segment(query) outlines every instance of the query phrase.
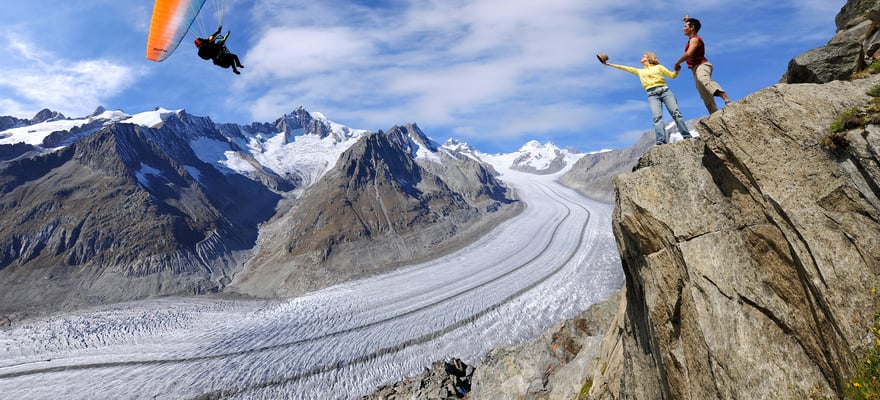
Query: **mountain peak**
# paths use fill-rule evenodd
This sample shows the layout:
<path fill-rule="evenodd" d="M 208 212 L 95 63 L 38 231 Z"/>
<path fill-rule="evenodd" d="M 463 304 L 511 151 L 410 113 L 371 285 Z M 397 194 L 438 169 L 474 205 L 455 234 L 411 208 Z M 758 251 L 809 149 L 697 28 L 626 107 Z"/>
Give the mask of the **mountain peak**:
<path fill-rule="evenodd" d="M 34 116 L 30 122 L 33 124 L 39 123 L 67 119 L 64 115 L 59 112 L 47 109 L 43 109 Z"/>
<path fill-rule="evenodd" d="M 442 146 L 442 147 L 450 150 L 459 152 L 464 153 L 473 153 L 474 151 L 467 142 L 463 142 L 453 138 L 449 138 Z"/>
<path fill-rule="evenodd" d="M 531 152 L 539 150 L 543 150 L 551 152 L 560 151 L 560 148 L 555 145 L 549 141 L 545 144 L 541 144 L 538 140 L 531 140 L 522 146 L 519 151 L 522 152 Z"/>
<path fill-rule="evenodd" d="M 106 112 L 107 111 L 103 106 L 99 106 L 88 116 L 91 117 L 96 117 Z"/>
<path fill-rule="evenodd" d="M 543 175 L 556 173 L 571 165 L 583 155 L 564 151 L 551 142 L 543 144 L 536 140 L 531 140 L 524 145 L 516 152 L 517 156 L 513 163 L 512 168 L 519 171 Z"/>
<path fill-rule="evenodd" d="M 427 159 L 440 162 L 436 154 L 439 148 L 438 144 L 424 134 L 416 124 L 412 123 L 403 126 L 393 126 L 385 135 L 400 148 L 407 150 L 411 158 L 416 159 Z"/>
<path fill-rule="evenodd" d="M 277 131 L 284 134 L 285 142 L 290 143 L 298 136 L 303 135 L 315 135 L 321 138 L 332 137 L 335 142 L 343 142 L 349 139 L 359 137 L 366 133 L 366 130 L 356 130 L 330 120 L 323 114 L 319 112 L 311 112 L 300 106 L 290 113 L 283 116 L 275 121 L 274 125 Z"/>

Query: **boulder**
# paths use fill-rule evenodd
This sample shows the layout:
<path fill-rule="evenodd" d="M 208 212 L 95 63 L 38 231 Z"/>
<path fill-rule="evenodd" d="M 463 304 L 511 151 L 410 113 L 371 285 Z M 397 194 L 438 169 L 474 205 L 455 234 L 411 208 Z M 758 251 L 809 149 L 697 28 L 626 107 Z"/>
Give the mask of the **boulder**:
<path fill-rule="evenodd" d="M 880 0 L 850 0 L 842 8 L 836 18 L 837 32 L 827 45 L 800 54 L 789 62 L 787 71 L 780 80 L 780 83 L 824 83 L 836 80 L 850 80 L 853 74 L 867 68 L 866 59 L 871 60 L 880 48 L 880 37 L 877 33 L 880 22 Z"/>
<path fill-rule="evenodd" d="M 849 80 L 853 74 L 863 68 L 864 51 L 861 42 L 854 40 L 840 40 L 806 52 L 789 61 L 788 70 L 781 80 L 782 83 L 824 83 L 836 80 Z"/>

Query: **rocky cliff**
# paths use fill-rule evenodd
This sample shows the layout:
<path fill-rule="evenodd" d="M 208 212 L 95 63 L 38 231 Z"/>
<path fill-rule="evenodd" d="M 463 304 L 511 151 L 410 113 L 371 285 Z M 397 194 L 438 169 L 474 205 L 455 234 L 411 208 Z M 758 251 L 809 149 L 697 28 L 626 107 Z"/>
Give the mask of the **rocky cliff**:
<path fill-rule="evenodd" d="M 748 96 L 697 125 L 704 138 L 652 149 L 641 161 L 633 173 L 619 176 L 615 182 L 618 193 L 613 225 L 626 275 L 627 305 L 622 341 L 624 360 L 621 398 L 736 398 L 743 399 L 794 398 L 841 393 L 845 381 L 870 338 L 872 307 L 871 291 L 880 272 L 880 153 L 880 129 L 873 127 L 846 132 L 846 149 L 832 150 L 820 144 L 829 134 L 829 124 L 846 110 L 869 103 L 868 90 L 880 83 L 878 78 L 848 82 L 838 81 L 826 84 L 778 85 Z"/>
<path fill-rule="evenodd" d="M 880 58 L 880 9 L 878 0 L 850 0 L 842 8 L 835 20 L 837 32 L 826 45 L 800 54 L 790 61 L 786 73 L 780 78 L 780 83 L 824 83 L 836 80 L 848 80 L 866 69 L 867 65 Z"/>
<path fill-rule="evenodd" d="M 608 328 L 565 333 L 569 320 L 534 342 L 493 351 L 474 373 L 471 399 L 496 398 L 539 399 L 549 398 L 639 399 L 724 398 L 752 399 L 837 398 L 873 338 L 871 329 L 880 262 L 880 127 L 875 125 L 844 131 L 841 147 L 826 147 L 830 123 L 849 109 L 870 103 L 869 90 L 880 85 L 880 76 L 851 82 L 774 86 L 746 97 L 698 124 L 702 138 L 652 148 L 638 163 L 634 171 L 616 178 L 615 231 L 627 279 L 624 299 Z M 614 309 L 606 304 L 603 319 Z"/>
<path fill-rule="evenodd" d="M 617 399 L 839 399 L 867 349 L 875 344 L 871 324 L 879 299 L 874 292 L 880 282 L 880 138 L 880 77 L 858 69 L 874 61 L 863 59 L 877 43 L 872 37 L 878 25 L 869 18 L 878 8 L 878 1 L 849 1 L 837 21 L 840 31 L 832 42 L 855 36 L 855 50 L 844 57 L 814 57 L 809 62 L 792 61 L 812 71 L 827 70 L 832 60 L 848 70 L 843 81 L 826 74 L 812 74 L 811 83 L 776 85 L 744 97 L 696 124 L 701 137 L 666 146 L 652 147 L 638 162 L 633 171 L 615 177 L 616 201 L 613 226 L 627 280 L 618 309 L 600 344 L 596 345 L 596 332 L 564 335 L 565 322 L 534 343 L 494 351 L 474 372 L 470 399 L 495 398 L 524 399 L 570 398 Z M 563 355 L 554 368 L 547 353 Z M 833 49 L 826 47 L 811 53 L 824 56 Z M 563 373 L 577 364 L 578 374 Z"/>

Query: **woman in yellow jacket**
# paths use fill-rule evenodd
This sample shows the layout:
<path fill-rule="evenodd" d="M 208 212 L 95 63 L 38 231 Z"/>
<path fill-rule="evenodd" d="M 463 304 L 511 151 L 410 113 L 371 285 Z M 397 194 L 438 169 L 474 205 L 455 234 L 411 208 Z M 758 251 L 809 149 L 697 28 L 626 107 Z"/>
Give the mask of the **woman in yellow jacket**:
<path fill-rule="evenodd" d="M 600 53 L 599 58 L 604 65 L 614 67 L 634 74 L 638 76 L 643 87 L 646 91 L 653 118 L 654 129 L 656 134 L 656 141 L 658 145 L 667 143 L 663 120 L 662 105 L 664 105 L 672 117 L 682 137 L 686 139 L 692 137 L 678 108 L 676 100 L 672 92 L 666 84 L 664 76 L 675 79 L 679 72 L 673 72 L 661 65 L 655 54 L 651 52 L 645 52 L 639 61 L 643 65 L 642 69 L 607 63 L 607 55 Z"/>

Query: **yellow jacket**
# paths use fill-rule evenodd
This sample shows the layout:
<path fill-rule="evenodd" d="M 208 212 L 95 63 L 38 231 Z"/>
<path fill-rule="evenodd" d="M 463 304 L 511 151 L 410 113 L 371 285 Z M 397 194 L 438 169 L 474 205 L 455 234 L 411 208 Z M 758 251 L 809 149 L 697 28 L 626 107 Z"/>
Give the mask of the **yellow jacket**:
<path fill-rule="evenodd" d="M 609 62 L 609 65 L 618 69 L 629 72 L 638 76 L 644 89 L 646 90 L 652 88 L 666 85 L 664 75 L 674 79 L 678 76 L 678 73 L 668 70 L 667 68 L 660 64 L 648 66 L 640 69 L 621 65 L 611 64 Z"/>

